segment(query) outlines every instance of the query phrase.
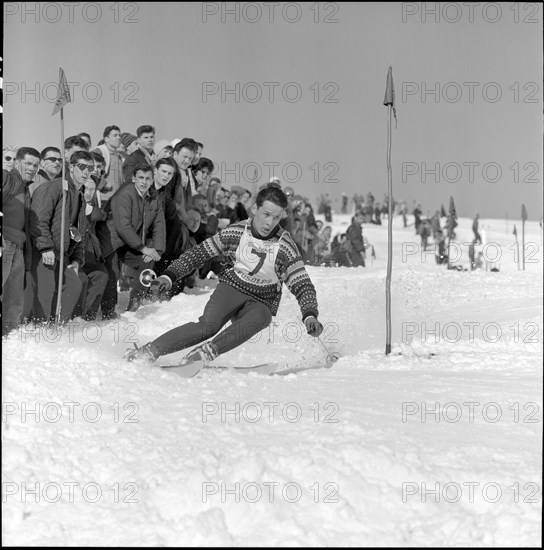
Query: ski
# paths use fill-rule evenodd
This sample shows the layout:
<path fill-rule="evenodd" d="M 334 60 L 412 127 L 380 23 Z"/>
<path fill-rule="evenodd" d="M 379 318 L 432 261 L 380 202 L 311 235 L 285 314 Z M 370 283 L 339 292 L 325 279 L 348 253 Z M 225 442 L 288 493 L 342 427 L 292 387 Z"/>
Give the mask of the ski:
<path fill-rule="evenodd" d="M 203 361 L 196 361 L 185 365 L 160 365 L 159 367 L 164 370 L 175 374 L 183 378 L 192 378 L 197 374 L 203 369 L 204 365 Z"/>

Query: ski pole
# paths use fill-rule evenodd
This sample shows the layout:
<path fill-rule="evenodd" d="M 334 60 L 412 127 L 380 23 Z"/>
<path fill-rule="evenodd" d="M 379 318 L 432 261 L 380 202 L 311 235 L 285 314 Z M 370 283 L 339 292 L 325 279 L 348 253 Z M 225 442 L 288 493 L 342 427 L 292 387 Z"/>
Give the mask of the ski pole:
<path fill-rule="evenodd" d="M 331 353 L 325 345 L 319 336 L 318 335 L 318 340 L 326 352 L 327 353 L 326 362 L 329 367 L 341 357 L 340 353 L 335 352 Z"/>

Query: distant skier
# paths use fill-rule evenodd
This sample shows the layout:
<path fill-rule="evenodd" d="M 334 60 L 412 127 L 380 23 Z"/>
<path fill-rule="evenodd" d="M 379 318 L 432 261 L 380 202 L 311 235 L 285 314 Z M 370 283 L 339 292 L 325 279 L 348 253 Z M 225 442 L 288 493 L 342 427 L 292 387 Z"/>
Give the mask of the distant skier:
<path fill-rule="evenodd" d="M 169 266 L 163 274 L 152 282 L 151 289 L 154 294 L 171 287 L 176 280 L 199 268 L 209 259 L 222 254 L 230 261 L 231 265 L 220 274 L 220 282 L 207 304 L 198 322 L 190 322 L 169 331 L 138 349 L 127 350 L 125 360 L 132 361 L 142 359 L 152 363 L 163 355 L 170 354 L 197 344 L 204 343 L 191 351 L 179 365 L 184 365 L 199 361 L 206 363 L 244 343 L 269 325 L 279 306 L 283 282 L 297 299 L 308 334 L 319 337 L 324 328 L 318 320 L 318 307 L 315 288 L 308 275 L 297 247 L 290 234 L 278 225 L 289 200 L 280 188 L 268 185 L 258 193 L 255 204 L 252 208 L 253 218 L 235 223 L 183 254 Z M 220 333 L 221 328 L 230 320 L 232 324 Z"/>

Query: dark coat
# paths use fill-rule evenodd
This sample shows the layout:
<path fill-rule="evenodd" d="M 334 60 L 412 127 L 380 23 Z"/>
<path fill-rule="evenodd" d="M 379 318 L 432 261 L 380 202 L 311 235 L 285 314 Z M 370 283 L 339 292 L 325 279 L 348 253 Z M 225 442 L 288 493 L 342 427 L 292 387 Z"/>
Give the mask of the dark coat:
<path fill-rule="evenodd" d="M 102 254 L 106 257 L 121 247 L 126 245 L 135 250 L 142 250 L 144 246 L 155 248 L 160 255 L 165 251 L 166 243 L 166 235 L 164 211 L 164 193 L 158 193 L 152 186 L 145 198 L 141 197 L 133 183 L 126 183 L 112 197 L 106 208 L 109 212 L 107 221 L 97 223 L 96 230 L 100 243 Z"/>
<path fill-rule="evenodd" d="M 365 247 L 362 232 L 362 226 L 358 225 L 356 222 L 352 222 L 346 233 L 351 246 L 351 259 L 355 266 L 365 265 L 363 254 L 365 251 Z"/>
<path fill-rule="evenodd" d="M 62 178 L 57 178 L 44 185 L 39 186 L 33 193 L 31 202 L 29 227 L 34 249 L 41 253 L 46 251 L 53 250 L 57 259 L 59 259 L 61 239 L 62 215 Z M 77 261 L 80 267 L 84 264 L 85 256 L 84 243 L 71 241 L 70 236 L 70 226 L 76 224 L 80 203 L 82 197 L 68 174 L 68 187 L 66 195 L 64 236 L 64 255 L 67 262 Z"/>

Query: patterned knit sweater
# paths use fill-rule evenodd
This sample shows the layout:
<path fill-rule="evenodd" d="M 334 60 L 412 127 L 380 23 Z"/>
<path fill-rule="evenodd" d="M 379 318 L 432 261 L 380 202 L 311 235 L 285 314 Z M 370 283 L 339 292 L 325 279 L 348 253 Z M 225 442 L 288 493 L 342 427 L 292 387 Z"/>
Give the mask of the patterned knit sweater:
<path fill-rule="evenodd" d="M 163 275 L 168 276 L 172 282 L 199 268 L 209 259 L 223 254 L 231 265 L 220 274 L 219 280 L 252 297 L 268 306 L 275 317 L 280 303 L 283 282 L 296 298 L 300 306 L 303 320 L 310 315 L 318 317 L 318 307 L 315 288 L 308 275 L 295 243 L 289 233 L 280 227 L 270 238 L 262 239 L 253 232 L 251 226 L 251 219 L 234 223 L 185 253 L 171 263 Z"/>

